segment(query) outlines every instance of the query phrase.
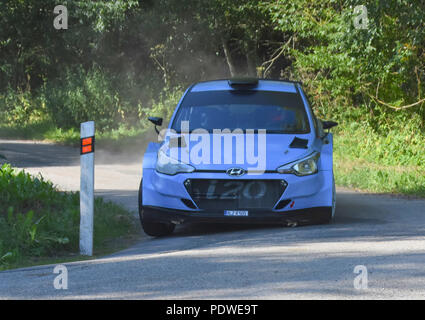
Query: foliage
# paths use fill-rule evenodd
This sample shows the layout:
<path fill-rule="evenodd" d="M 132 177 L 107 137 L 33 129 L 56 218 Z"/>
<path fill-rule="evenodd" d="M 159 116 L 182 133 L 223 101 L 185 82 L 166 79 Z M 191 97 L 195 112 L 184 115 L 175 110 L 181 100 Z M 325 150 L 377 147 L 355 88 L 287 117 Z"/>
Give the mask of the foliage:
<path fill-rule="evenodd" d="M 263 8 L 269 11 L 277 29 L 293 36 L 293 42 L 288 51 L 293 60 L 288 72 L 305 81 L 310 93 L 314 98 L 318 112 L 322 114 L 341 112 L 341 108 L 368 106 L 367 112 L 385 113 L 385 118 L 390 121 L 396 112 L 386 105 L 386 110 L 378 109 L 384 105 L 379 100 L 395 107 L 411 104 L 422 99 L 423 86 L 425 75 L 425 57 L 424 46 L 425 32 L 423 28 L 425 24 L 425 5 L 414 2 L 401 0 L 381 1 L 368 1 L 367 6 L 369 23 L 366 29 L 356 29 L 353 22 L 356 16 L 353 9 L 357 2 L 348 0 L 323 0 L 312 2 L 304 0 L 294 1 L 281 0 L 276 2 L 263 4 Z M 417 114 L 423 119 L 420 124 L 423 131 L 425 123 L 424 102 L 405 112 L 410 115 Z M 370 122 L 374 127 L 383 124 L 379 117 L 372 117 Z"/>
<path fill-rule="evenodd" d="M 118 95 L 111 84 L 110 77 L 99 69 L 95 68 L 85 72 L 81 67 L 74 72 L 67 71 L 63 77 L 61 77 L 56 85 L 47 85 L 43 93 L 48 97 L 46 106 L 52 116 L 54 123 L 60 128 L 78 127 L 79 123 L 89 120 L 95 121 L 98 130 L 101 130 L 113 128 L 119 122 L 121 113 L 123 108 Z"/>
<path fill-rule="evenodd" d="M 35 96 L 28 90 L 23 91 L 21 90 L 15 91 L 9 87 L 8 87 L 4 94 L 0 94 L 0 122 L 7 123 L 10 125 L 21 126 L 30 123 L 36 123 L 43 120 L 49 119 L 49 115 L 42 97 Z"/>

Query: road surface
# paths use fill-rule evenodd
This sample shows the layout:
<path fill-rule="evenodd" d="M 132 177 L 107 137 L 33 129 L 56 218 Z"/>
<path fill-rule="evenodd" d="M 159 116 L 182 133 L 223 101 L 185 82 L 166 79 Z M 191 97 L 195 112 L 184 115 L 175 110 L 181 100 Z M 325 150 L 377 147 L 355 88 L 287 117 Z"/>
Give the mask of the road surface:
<path fill-rule="evenodd" d="M 142 234 L 137 244 L 116 254 L 99 259 L 64 264 L 68 270 L 68 290 L 58 290 L 54 288 L 54 265 L 36 267 L 0 272 L 0 299 L 236 299 L 425 299 L 425 200 L 412 200 L 382 195 L 373 195 L 337 188 L 337 202 L 336 221 L 330 225 L 285 228 L 273 226 L 189 225 L 177 228 L 175 233 L 168 238 L 155 239 Z M 40 172 L 64 190 L 78 190 L 79 180 L 79 149 L 48 144 L 16 141 L 0 141 L 0 153 L 6 155 L 12 164 L 34 174 Z M 113 155 L 97 149 L 95 179 L 96 193 L 124 205 L 134 212 L 137 208 L 137 190 L 141 175 L 142 152 L 138 150 L 124 154 Z M 354 273 L 356 266 L 360 269 L 359 273 Z"/>

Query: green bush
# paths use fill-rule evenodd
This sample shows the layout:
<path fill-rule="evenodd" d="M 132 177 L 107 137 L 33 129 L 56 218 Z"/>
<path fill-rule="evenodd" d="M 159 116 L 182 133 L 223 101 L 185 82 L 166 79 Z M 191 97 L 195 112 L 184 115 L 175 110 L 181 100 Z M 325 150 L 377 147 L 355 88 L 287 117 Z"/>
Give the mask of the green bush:
<path fill-rule="evenodd" d="M 0 95 L 0 124 L 6 124 L 9 126 L 23 126 L 30 123 L 35 123 L 49 119 L 48 113 L 42 97 L 34 94 L 29 90 L 13 90 L 9 87 L 6 92 Z"/>
<path fill-rule="evenodd" d="M 110 78 L 112 78 L 99 68 L 95 67 L 87 71 L 87 72 L 81 67 L 74 70 L 69 69 L 53 84 L 49 83 L 45 85 L 44 93 L 46 97 L 46 106 L 53 120 L 58 127 L 67 129 L 73 127 L 79 127 L 80 123 L 91 120 L 96 121 L 96 128 L 101 131 L 117 127 L 120 117 L 120 113 L 122 106 L 119 99 L 118 93 L 114 90 Z"/>

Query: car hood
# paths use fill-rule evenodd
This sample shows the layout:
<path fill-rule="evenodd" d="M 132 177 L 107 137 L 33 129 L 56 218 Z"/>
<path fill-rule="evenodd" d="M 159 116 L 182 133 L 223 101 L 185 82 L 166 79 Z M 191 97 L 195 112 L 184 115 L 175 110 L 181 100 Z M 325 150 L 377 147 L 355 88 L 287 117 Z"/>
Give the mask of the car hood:
<path fill-rule="evenodd" d="M 290 134 L 266 134 L 262 135 L 256 134 L 251 135 L 243 134 L 230 134 L 226 138 L 226 134 L 222 135 L 210 134 L 193 134 L 189 135 L 177 135 L 166 138 L 162 147 L 170 157 L 192 165 L 198 170 L 213 170 L 224 171 L 230 168 L 242 168 L 249 171 L 256 171 L 275 170 L 280 166 L 297 160 L 311 153 L 312 149 L 311 135 L 307 134 L 296 135 Z M 299 142 L 299 139 L 305 139 L 305 146 L 294 143 L 294 139 Z M 232 139 L 230 144 L 230 135 Z"/>

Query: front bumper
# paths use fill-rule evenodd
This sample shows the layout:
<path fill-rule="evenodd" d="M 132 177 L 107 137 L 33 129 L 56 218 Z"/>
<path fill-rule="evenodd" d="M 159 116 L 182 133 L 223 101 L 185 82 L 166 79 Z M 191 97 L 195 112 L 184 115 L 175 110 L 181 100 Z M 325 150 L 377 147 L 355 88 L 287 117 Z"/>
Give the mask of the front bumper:
<path fill-rule="evenodd" d="M 319 207 L 332 207 L 332 191 L 333 181 L 332 171 L 320 171 L 313 175 L 303 177 L 299 177 L 291 174 L 265 173 L 259 175 L 245 176 L 240 179 L 256 179 L 260 180 L 265 179 L 284 180 L 288 183 L 286 188 L 278 201 L 287 200 L 292 200 L 287 205 L 278 209 L 274 207 L 273 212 L 283 212 L 310 208 Z M 228 179 L 230 182 L 233 178 L 224 173 L 198 173 L 178 174 L 174 176 L 170 176 L 159 173 L 154 169 L 143 169 L 143 181 L 142 192 L 143 206 L 155 207 L 192 212 L 200 212 L 201 210 L 188 207 L 181 199 L 188 199 L 193 200 L 183 183 L 188 179 Z"/>
<path fill-rule="evenodd" d="M 330 207 L 317 207 L 306 209 L 293 210 L 284 212 L 253 210 L 249 210 L 249 216 L 238 217 L 236 216 L 224 216 L 224 212 L 204 211 L 193 212 L 195 211 L 178 210 L 160 207 L 143 206 L 143 219 L 147 221 L 179 224 L 188 222 L 217 223 L 228 223 L 273 224 L 286 223 L 295 221 L 301 224 L 304 222 L 325 221 L 330 218 Z"/>

